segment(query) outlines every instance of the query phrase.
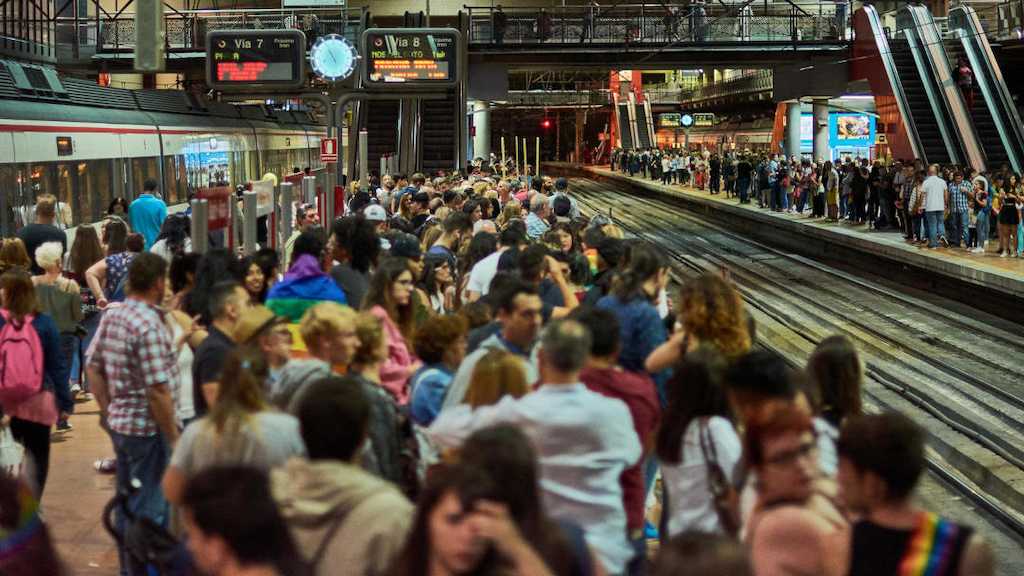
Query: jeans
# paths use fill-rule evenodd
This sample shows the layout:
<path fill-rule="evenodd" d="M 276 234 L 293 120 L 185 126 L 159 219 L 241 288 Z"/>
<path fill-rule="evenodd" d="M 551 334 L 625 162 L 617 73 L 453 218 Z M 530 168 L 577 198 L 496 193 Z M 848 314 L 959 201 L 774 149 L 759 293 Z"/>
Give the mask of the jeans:
<path fill-rule="evenodd" d="M 110 434 L 117 459 L 116 478 L 116 490 L 121 491 L 128 491 L 131 485 L 131 479 L 138 479 L 141 483 L 141 488 L 127 499 L 127 509 L 137 516 L 145 516 L 162 526 L 167 526 L 169 507 L 161 489 L 161 481 L 169 460 L 168 448 L 161 435 L 147 436 L 127 436 L 111 431 Z M 136 574 L 131 571 L 123 549 L 119 546 L 119 553 L 122 575 L 131 576 L 141 576 L 144 572 Z M 124 531 L 124 517 L 118 512 L 115 523 L 118 532 Z"/>
<path fill-rule="evenodd" d="M 748 194 L 750 186 L 750 182 L 749 178 L 738 178 L 736 185 L 736 192 L 740 199 L 740 203 L 744 203 L 748 202 Z"/>
<path fill-rule="evenodd" d="M 76 349 L 72 356 L 70 372 L 70 380 L 82 383 L 82 389 L 87 391 L 84 381 L 83 370 L 80 362 L 81 358 L 87 350 L 98 328 L 102 315 L 99 313 L 95 313 L 86 317 L 81 323 L 86 331 L 86 335 L 78 340 Z"/>
<path fill-rule="evenodd" d="M 925 226 L 928 239 L 928 246 L 933 248 L 939 246 L 939 237 L 945 237 L 944 217 L 944 212 L 940 210 L 936 211 L 925 211 Z"/>
<path fill-rule="evenodd" d="M 987 210 L 983 210 L 977 213 L 976 225 L 977 229 L 977 246 L 983 248 L 984 248 L 989 236 L 989 213 Z"/>
<path fill-rule="evenodd" d="M 959 247 L 968 247 L 969 237 L 969 212 L 959 212 L 951 213 L 950 218 L 950 231 L 949 240 L 952 245 Z"/>

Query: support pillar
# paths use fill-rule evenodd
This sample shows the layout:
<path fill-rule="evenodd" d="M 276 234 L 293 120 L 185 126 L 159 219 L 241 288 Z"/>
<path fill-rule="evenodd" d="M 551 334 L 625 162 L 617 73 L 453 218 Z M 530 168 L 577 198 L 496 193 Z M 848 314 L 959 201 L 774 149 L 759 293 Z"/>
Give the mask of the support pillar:
<path fill-rule="evenodd" d="M 786 103 L 786 110 L 785 153 L 787 158 L 800 157 L 800 135 L 801 113 L 801 105 L 799 101 L 794 100 Z"/>
<path fill-rule="evenodd" d="M 485 101 L 477 100 L 473 102 L 473 124 L 475 131 L 473 138 L 473 156 L 479 158 L 488 159 L 491 151 L 490 104 Z"/>
<path fill-rule="evenodd" d="M 813 158 L 815 162 L 823 162 L 831 159 L 831 154 L 829 146 L 829 107 L 828 98 L 822 99 L 815 99 L 812 104 L 813 126 Z"/>

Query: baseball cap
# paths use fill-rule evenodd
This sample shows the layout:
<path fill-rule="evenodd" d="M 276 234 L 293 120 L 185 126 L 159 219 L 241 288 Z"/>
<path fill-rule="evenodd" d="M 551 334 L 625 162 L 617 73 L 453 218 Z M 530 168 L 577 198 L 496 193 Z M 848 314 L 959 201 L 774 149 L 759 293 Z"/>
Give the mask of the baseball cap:
<path fill-rule="evenodd" d="M 391 256 L 408 258 L 413 259 L 419 259 L 422 255 L 422 253 L 418 239 L 414 236 L 410 234 L 401 233 L 392 238 L 390 252 Z"/>
<path fill-rule="evenodd" d="M 287 322 L 287 318 L 282 316 L 277 316 L 268 308 L 262 305 L 258 305 L 251 308 L 241 317 L 232 334 L 233 339 L 239 344 L 248 344 L 254 338 L 265 330 L 274 325 Z"/>
<path fill-rule="evenodd" d="M 366 220 L 373 222 L 385 222 L 387 219 L 387 214 L 383 207 L 378 204 L 369 204 L 363 211 Z"/>

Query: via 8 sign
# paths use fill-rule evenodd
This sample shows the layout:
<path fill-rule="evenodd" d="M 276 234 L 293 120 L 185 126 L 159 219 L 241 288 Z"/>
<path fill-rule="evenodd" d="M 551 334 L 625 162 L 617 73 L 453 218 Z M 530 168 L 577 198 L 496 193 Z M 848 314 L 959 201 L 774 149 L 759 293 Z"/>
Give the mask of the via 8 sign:
<path fill-rule="evenodd" d="M 362 36 L 362 53 L 365 59 L 364 80 L 370 86 L 397 84 L 407 87 L 414 86 L 447 86 L 457 84 L 459 73 L 458 67 L 461 36 L 456 29 L 413 28 L 409 29 L 377 29 L 367 29 Z"/>
<path fill-rule="evenodd" d="M 238 30 L 210 31 L 207 36 L 207 83 L 212 88 L 220 90 L 249 90 L 261 88 L 300 88 L 305 82 L 305 71 L 304 67 L 306 46 L 305 36 L 300 30 L 283 30 Z"/>

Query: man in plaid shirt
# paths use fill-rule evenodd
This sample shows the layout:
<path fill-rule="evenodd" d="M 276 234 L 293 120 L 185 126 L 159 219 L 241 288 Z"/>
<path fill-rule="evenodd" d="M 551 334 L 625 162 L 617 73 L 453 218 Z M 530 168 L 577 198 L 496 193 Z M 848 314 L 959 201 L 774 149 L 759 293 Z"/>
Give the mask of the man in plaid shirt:
<path fill-rule="evenodd" d="M 130 493 L 131 479 L 138 479 L 143 486 L 128 499 L 128 509 L 136 515 L 148 517 L 164 526 L 167 520 L 168 505 L 162 493 L 161 482 L 172 448 L 178 437 L 173 398 L 180 380 L 171 335 L 157 306 L 164 297 L 167 262 L 158 255 L 145 252 L 137 255 L 128 268 L 127 298 L 119 307 L 107 309 L 90 348 L 87 368 L 92 390 L 100 406 L 101 418 L 112 440 L 117 460 L 116 488 Z M 121 548 L 121 574 L 128 575 L 130 570 Z M 118 529 L 123 529 L 123 518 L 117 517 Z"/>
<path fill-rule="evenodd" d="M 965 250 L 969 249 L 970 202 L 973 195 L 973 184 L 965 179 L 962 171 L 955 171 L 953 181 L 949 185 L 948 203 L 949 219 L 946 227 L 950 234 L 950 240 L 952 244 L 958 247 L 962 246 Z"/>

